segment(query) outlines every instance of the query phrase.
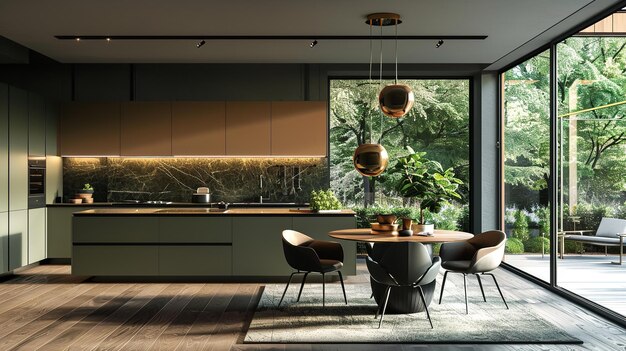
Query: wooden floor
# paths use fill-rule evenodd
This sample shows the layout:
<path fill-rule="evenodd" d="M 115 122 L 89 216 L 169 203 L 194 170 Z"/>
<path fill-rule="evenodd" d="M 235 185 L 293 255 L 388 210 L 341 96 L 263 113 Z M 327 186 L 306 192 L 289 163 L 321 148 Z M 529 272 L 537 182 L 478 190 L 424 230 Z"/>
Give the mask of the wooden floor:
<path fill-rule="evenodd" d="M 69 275 L 69 266 L 46 265 L 33 268 L 20 273 L 14 278 L 0 284 L 0 350 L 253 350 L 495 350 L 626 350 L 626 330 L 595 316 L 557 296 L 506 271 L 499 270 L 496 274 L 508 299 L 524 299 L 533 311 L 584 341 L 584 345 L 325 345 L 248 345 L 241 344 L 259 296 L 263 284 L 211 283 L 97 283 Z M 358 266 L 359 276 L 347 278 L 347 284 L 364 282 L 367 278 L 366 266 L 361 261 Z M 481 294 L 470 285 L 470 294 Z M 463 279 L 452 276 L 448 279 Z"/>

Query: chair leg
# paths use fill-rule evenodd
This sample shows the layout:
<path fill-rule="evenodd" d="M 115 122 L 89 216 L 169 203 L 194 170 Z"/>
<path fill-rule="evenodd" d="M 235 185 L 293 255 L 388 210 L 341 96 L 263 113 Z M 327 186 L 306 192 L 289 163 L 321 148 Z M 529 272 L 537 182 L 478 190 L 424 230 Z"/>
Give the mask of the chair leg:
<path fill-rule="evenodd" d="M 300 272 L 294 272 L 292 273 L 291 274 L 289 280 L 285 288 L 281 298 L 278 305 L 277 304 L 277 308 L 279 308 L 283 300 L 287 290 L 294 275 Z"/>
<path fill-rule="evenodd" d="M 467 289 L 467 283 L 466 274 L 464 273 L 463 272 L 464 286 L 465 303 L 466 307 L 466 314 L 468 314 L 468 306 Z"/>
<path fill-rule="evenodd" d="M 339 276 L 343 293 L 344 297 L 345 304 L 347 305 L 347 299 L 344 284 L 342 275 L 341 271 L 337 271 Z"/>
<path fill-rule="evenodd" d="M 419 293 L 423 304 L 426 312 L 427 318 L 430 324 L 432 330 L 433 329 L 434 329 L 430 316 L 428 308 L 423 292 L 422 287 L 418 285 Z"/>
<path fill-rule="evenodd" d="M 479 274 L 475 274 L 477 278 L 480 288 L 483 298 L 484 302 L 486 302 L 486 299 L 483 287 L 480 276 Z"/>
<path fill-rule="evenodd" d="M 301 283 L 301 285 L 297 299 L 297 302 L 299 302 L 303 288 L 304 285 L 307 277 L 310 272 L 305 272 L 304 275 L 303 279 Z"/>
<path fill-rule="evenodd" d="M 443 294 L 445 286 L 447 276 L 449 272 L 449 271 L 446 270 L 444 274 L 444 276 L 441 289 L 439 304 L 441 304 Z"/>
<path fill-rule="evenodd" d="M 483 274 L 492 276 L 493 279 L 496 286 L 503 301 L 507 309 L 509 309 L 509 307 L 505 299 L 497 281 L 495 275 L 494 275 L 490 273 L 483 273 Z"/>
<path fill-rule="evenodd" d="M 388 286 L 387 288 L 385 301 L 384 304 L 381 316 L 379 323 L 378 329 L 380 329 L 381 328 L 388 301 L 390 293 L 391 287 L 392 286 Z"/>
<path fill-rule="evenodd" d="M 322 273 L 322 277 L 323 293 L 323 307 L 325 307 L 325 275 L 326 274 Z"/>

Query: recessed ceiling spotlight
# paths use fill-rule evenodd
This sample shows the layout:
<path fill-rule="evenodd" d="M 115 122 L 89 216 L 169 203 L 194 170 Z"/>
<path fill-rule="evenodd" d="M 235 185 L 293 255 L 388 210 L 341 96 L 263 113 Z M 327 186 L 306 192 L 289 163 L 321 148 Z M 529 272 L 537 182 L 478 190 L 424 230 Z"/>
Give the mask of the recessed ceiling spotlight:
<path fill-rule="evenodd" d="M 196 47 L 199 48 L 201 47 L 206 43 L 205 40 L 201 40 L 201 41 L 197 43 Z"/>
<path fill-rule="evenodd" d="M 110 36 L 109 38 L 108 36 L 106 39 L 107 42 L 110 42 L 111 40 Z"/>
<path fill-rule="evenodd" d="M 310 43 L 310 48 L 312 48 L 316 46 L 318 42 L 319 41 L 315 40 Z"/>
<path fill-rule="evenodd" d="M 76 37 L 75 39 L 76 41 L 80 41 L 81 40 L 80 37 Z"/>
<path fill-rule="evenodd" d="M 438 48 L 444 44 L 444 40 L 439 40 L 436 45 L 436 48 Z"/>

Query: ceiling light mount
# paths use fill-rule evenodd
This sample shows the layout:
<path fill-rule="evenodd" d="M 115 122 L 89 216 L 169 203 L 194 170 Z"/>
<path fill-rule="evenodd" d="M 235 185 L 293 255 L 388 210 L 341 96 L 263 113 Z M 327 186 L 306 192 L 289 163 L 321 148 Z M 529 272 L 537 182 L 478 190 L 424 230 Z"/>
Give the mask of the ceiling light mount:
<path fill-rule="evenodd" d="M 387 26 L 396 25 L 402 23 L 401 19 L 399 14 L 393 13 L 373 13 L 368 15 L 367 14 L 367 19 L 366 24 L 374 26 Z"/>

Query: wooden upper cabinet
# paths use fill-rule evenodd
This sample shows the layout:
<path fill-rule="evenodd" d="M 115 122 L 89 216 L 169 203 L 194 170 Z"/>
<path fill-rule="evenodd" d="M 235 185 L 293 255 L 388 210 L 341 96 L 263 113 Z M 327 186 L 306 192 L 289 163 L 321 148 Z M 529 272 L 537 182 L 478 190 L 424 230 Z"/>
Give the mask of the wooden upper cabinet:
<path fill-rule="evenodd" d="M 172 156 L 172 116 L 171 103 L 167 102 L 129 102 L 127 103 L 122 103 L 121 112 L 121 156 Z"/>
<path fill-rule="evenodd" d="M 61 115 L 59 121 L 58 139 L 59 155 L 64 156 L 120 156 L 120 103 L 75 103 L 66 104 L 62 108 Z"/>
<path fill-rule="evenodd" d="M 272 102 L 271 139 L 271 154 L 278 156 L 325 156 L 327 153 L 327 137 L 328 131 L 326 102 L 322 101 L 285 101 L 283 102 Z"/>
<path fill-rule="evenodd" d="M 226 154 L 234 156 L 245 156 L 270 155 L 271 149 L 271 102 L 226 102 Z"/>
<path fill-rule="evenodd" d="M 225 102 L 172 102 L 172 155 L 179 156 L 218 155 L 225 155 L 226 151 L 226 109 Z"/>

